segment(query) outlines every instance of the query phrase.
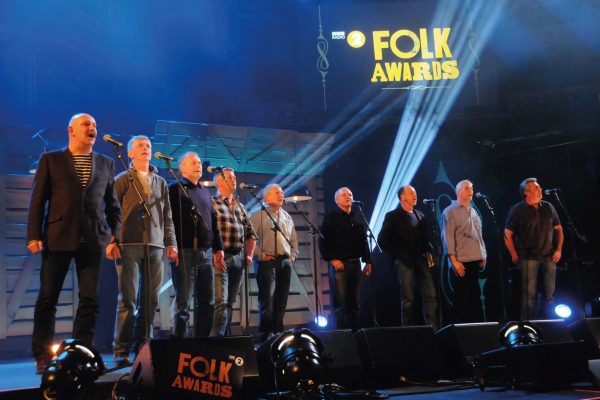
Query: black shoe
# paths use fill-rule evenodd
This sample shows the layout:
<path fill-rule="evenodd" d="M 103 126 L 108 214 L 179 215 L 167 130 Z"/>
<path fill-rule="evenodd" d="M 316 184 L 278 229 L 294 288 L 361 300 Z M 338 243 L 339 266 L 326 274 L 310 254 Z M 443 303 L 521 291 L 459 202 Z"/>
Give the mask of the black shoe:
<path fill-rule="evenodd" d="M 123 367 L 127 366 L 131 364 L 131 361 L 127 352 L 121 351 L 119 351 L 114 354 L 114 356 L 113 360 L 116 367 Z"/>

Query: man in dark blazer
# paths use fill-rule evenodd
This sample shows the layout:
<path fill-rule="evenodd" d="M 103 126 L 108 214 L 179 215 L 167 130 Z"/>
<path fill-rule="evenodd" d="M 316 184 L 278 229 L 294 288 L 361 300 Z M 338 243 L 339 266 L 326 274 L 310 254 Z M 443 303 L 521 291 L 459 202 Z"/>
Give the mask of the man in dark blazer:
<path fill-rule="evenodd" d="M 440 323 L 438 315 L 436 291 L 431 270 L 426 255 L 432 248 L 428 239 L 425 215 L 420 211 L 414 208 L 417 202 L 417 192 L 411 185 L 401 186 L 398 192 L 400 203 L 398 207 L 386 214 L 378 239 L 379 244 L 384 251 L 394 257 L 394 262 L 397 278 L 401 287 L 401 315 L 402 325 L 407 326 L 419 324 L 416 312 L 415 286 L 419 284 L 424 321 L 435 330 L 440 329 Z"/>
<path fill-rule="evenodd" d="M 99 306 L 97 301 L 100 268 L 105 254 L 108 259 L 120 258 L 120 251 L 115 239 L 121 224 L 120 206 L 114 190 L 115 165 L 113 160 L 92 151 L 97 135 L 96 122 L 90 114 L 77 114 L 71 118 L 68 128 L 69 139 L 68 148 L 43 154 L 40 158 L 32 189 L 28 217 L 28 250 L 34 254 L 41 253 L 40 291 L 35 306 L 32 345 L 33 354 L 36 360 L 36 371 L 42 374 L 50 360 L 50 349 L 55 331 L 56 306 L 71 260 L 75 260 L 79 289 L 79 304 L 73 326 L 73 336 L 91 346 Z"/>

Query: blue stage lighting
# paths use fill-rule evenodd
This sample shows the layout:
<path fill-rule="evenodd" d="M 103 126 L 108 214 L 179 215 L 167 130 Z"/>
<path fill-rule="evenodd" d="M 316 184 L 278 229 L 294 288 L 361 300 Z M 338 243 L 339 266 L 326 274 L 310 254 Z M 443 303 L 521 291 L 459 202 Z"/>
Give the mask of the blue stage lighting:
<path fill-rule="evenodd" d="M 396 194 L 400 187 L 411 182 L 459 94 L 470 76 L 469 72 L 479 69 L 479 55 L 498 21 L 506 4 L 505 0 L 492 2 L 469 2 L 469 8 L 460 2 L 452 3 L 440 2 L 433 20 L 434 27 L 439 20 L 445 21 L 455 19 L 470 22 L 456 27 L 453 31 L 453 42 L 454 53 L 462 72 L 450 87 L 411 91 L 405 107 L 391 152 L 390 157 L 373 211 L 370 222 L 373 232 L 377 236 L 381 229 L 386 213 L 397 206 L 399 201 Z"/>
<path fill-rule="evenodd" d="M 327 327 L 328 323 L 328 321 L 326 317 L 321 315 L 314 317 L 314 322 L 318 328 L 323 328 Z"/>
<path fill-rule="evenodd" d="M 565 319 L 566 319 L 570 318 L 572 314 L 572 310 L 571 307 L 566 304 L 562 303 L 556 305 L 553 310 L 554 314 L 560 318 Z"/>

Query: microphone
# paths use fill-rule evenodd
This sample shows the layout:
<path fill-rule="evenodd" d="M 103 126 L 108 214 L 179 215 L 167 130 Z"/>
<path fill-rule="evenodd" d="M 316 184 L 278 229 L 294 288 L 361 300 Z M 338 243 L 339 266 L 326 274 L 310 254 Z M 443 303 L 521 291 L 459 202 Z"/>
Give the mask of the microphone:
<path fill-rule="evenodd" d="M 106 134 L 104 135 L 103 136 L 103 140 L 108 143 L 110 143 L 118 147 L 122 147 L 124 146 L 123 143 L 120 142 L 112 138 L 111 135 L 107 134 Z"/>
<path fill-rule="evenodd" d="M 251 184 L 241 183 L 237 186 L 242 189 L 248 189 L 250 190 L 258 188 L 258 185 L 254 184 Z"/>
<path fill-rule="evenodd" d="M 363 205 L 363 202 L 358 200 L 353 200 L 352 203 L 352 205 L 356 205 L 361 206 Z"/>
<path fill-rule="evenodd" d="M 547 195 L 556 194 L 561 191 L 559 188 L 552 188 L 544 190 L 544 193 Z"/>
<path fill-rule="evenodd" d="M 428 199 L 426 198 L 422 200 L 422 203 L 426 205 L 434 204 L 437 201 L 434 199 Z"/>
<path fill-rule="evenodd" d="M 173 157 L 167 156 L 159 152 L 157 152 L 153 155 L 158 159 L 162 159 L 166 161 L 173 161 L 176 159 Z"/>
<path fill-rule="evenodd" d="M 207 166 L 206 169 L 209 173 L 212 173 L 216 171 L 222 171 L 222 170 L 227 167 L 221 166 Z"/>
<path fill-rule="evenodd" d="M 485 199 L 489 198 L 488 197 L 488 196 L 480 192 L 476 192 L 475 195 L 476 198 Z"/>

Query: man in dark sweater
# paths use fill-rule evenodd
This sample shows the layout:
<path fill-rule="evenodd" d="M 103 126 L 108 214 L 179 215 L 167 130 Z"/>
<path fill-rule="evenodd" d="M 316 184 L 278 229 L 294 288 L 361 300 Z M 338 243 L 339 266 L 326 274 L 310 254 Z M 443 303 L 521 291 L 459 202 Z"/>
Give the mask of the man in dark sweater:
<path fill-rule="evenodd" d="M 419 284 L 423 307 L 425 322 L 431 325 L 435 330 L 439 329 L 440 325 L 437 309 L 437 298 L 431 270 L 426 257 L 426 252 L 431 251 L 431 247 L 427 238 L 425 215 L 414 207 L 417 201 L 417 192 L 411 185 L 401 186 L 398 192 L 400 203 L 398 208 L 386 214 L 381 232 L 378 237 L 378 241 L 382 249 L 394 257 L 394 263 L 397 277 L 401 287 L 402 321 L 403 326 L 416 325 L 414 290 L 415 284 Z"/>
<path fill-rule="evenodd" d="M 202 175 L 202 164 L 198 155 L 193 152 L 187 152 L 180 158 L 179 169 L 182 176 L 182 185 L 189 195 L 189 199 L 177 183 L 170 184 L 169 189 L 175 232 L 180 249 L 180 265 L 171 264 L 172 280 L 176 293 L 176 310 L 173 333 L 175 336 L 184 337 L 188 336 L 190 294 L 192 289 L 195 295 L 194 318 L 194 336 L 198 337 L 209 336 L 213 324 L 214 304 L 214 268 L 225 269 L 223 245 L 217 226 L 216 215 L 213 209 L 211 196 L 207 189 L 198 185 L 199 180 Z"/>
<path fill-rule="evenodd" d="M 334 311 L 335 328 L 357 330 L 360 302 L 361 258 L 367 264 L 362 272 L 368 277 L 371 272 L 371 254 L 368 247 L 365 224 L 358 213 L 352 211 L 353 193 L 346 187 L 342 187 L 335 192 L 335 202 L 339 208 L 326 215 L 321 228 L 324 238 L 320 240 L 320 247 L 322 258 L 329 262 L 329 273 L 331 300 Z"/>
<path fill-rule="evenodd" d="M 564 236 L 558 215 L 552 204 L 542 200 L 542 190 L 536 178 L 527 178 L 520 185 L 520 190 L 523 200 L 513 206 L 508 214 L 505 231 L 505 242 L 513 263 L 518 265 L 521 270 L 522 286 L 521 309 L 521 319 L 533 319 L 539 317 L 544 317 L 553 299 L 556 275 L 556 263 L 560 260 Z M 545 308 L 541 314 L 537 314 L 537 277 L 541 266 L 543 274 Z"/>

